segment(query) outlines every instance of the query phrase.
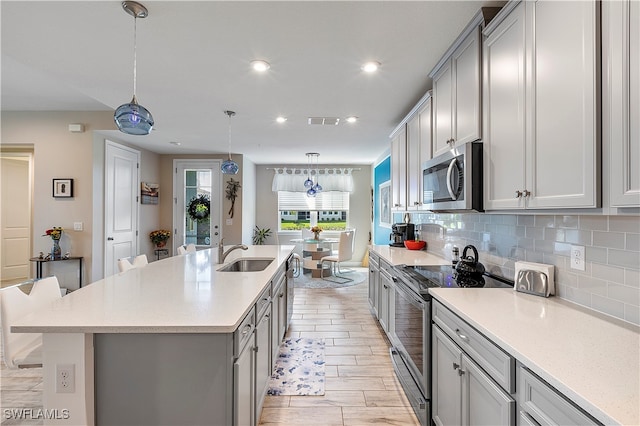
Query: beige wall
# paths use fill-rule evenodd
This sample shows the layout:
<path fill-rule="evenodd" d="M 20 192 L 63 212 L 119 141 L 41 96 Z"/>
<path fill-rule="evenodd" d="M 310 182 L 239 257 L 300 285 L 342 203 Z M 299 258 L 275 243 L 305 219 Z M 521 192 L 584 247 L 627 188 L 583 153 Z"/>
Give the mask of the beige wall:
<path fill-rule="evenodd" d="M 331 165 L 330 168 L 353 167 L 361 170 L 353 171 L 354 189 L 350 196 L 349 226 L 356 229 L 356 247 L 351 263 L 361 263 L 367 249 L 371 227 L 371 167 L 367 165 L 350 166 L 346 165 Z M 267 240 L 267 244 L 276 244 L 276 238 L 275 233 L 278 227 L 277 194 L 272 191 L 273 170 L 268 170 L 282 165 L 257 165 L 256 170 L 256 225 L 261 228 L 270 228 L 274 234 Z M 300 233 L 282 232 L 277 235 L 277 241 L 281 244 L 287 244 L 291 238 L 300 238 Z M 329 232 L 323 232 L 323 237 L 338 237 L 336 232 L 334 236 Z M 290 167 L 306 167 L 304 165 Z M 319 168 L 326 167 L 320 164 Z"/>
<path fill-rule="evenodd" d="M 105 138 L 100 132 L 115 130 L 112 111 L 88 112 L 83 111 L 73 112 L 10 112 L 2 112 L 1 123 L 1 144 L 3 148 L 20 147 L 32 147 L 34 155 L 32 256 L 41 252 L 48 253 L 52 244 L 49 238 L 41 237 L 45 230 L 54 226 L 61 226 L 66 230 L 60 243 L 64 252 L 69 252 L 73 255 L 84 257 L 84 284 L 102 278 L 103 215 L 103 190 L 104 150 Z M 152 257 L 153 249 L 147 236 L 149 231 L 157 228 L 159 221 L 159 208 L 155 206 L 140 206 L 140 252 Z M 45 267 L 44 276 L 55 274 L 63 287 L 77 288 L 77 268 L 75 262 L 56 262 Z M 156 182 L 160 174 L 158 155 L 154 153 L 134 147 L 141 152 L 140 180 Z M 54 178 L 74 178 L 74 197 L 69 199 L 52 198 L 52 182 Z M 85 131 L 81 133 L 70 133 L 67 127 L 72 123 L 84 124 Z M 83 222 L 83 231 L 73 231 L 73 222 Z M 118 144 L 123 142 L 109 138 Z M 35 277 L 35 268 L 31 275 Z"/>

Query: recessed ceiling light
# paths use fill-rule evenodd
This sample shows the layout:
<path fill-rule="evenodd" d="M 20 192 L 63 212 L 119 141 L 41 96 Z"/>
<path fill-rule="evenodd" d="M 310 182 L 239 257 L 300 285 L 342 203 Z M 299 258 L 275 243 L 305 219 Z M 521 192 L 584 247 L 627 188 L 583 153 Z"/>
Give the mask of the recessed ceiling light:
<path fill-rule="evenodd" d="M 348 123 L 355 123 L 357 121 L 358 117 L 354 116 L 350 116 L 345 119 Z"/>
<path fill-rule="evenodd" d="M 169 143 L 176 146 L 180 146 L 181 144 L 181 142 L 173 141 L 169 142 Z"/>
<path fill-rule="evenodd" d="M 251 67 L 256 71 L 260 72 L 264 72 L 268 70 L 270 68 L 270 64 L 267 62 L 263 60 L 254 60 L 250 62 Z"/>
<path fill-rule="evenodd" d="M 378 70 L 378 68 L 382 65 L 378 62 L 372 61 L 364 64 L 361 68 L 364 72 L 372 73 Z"/>
<path fill-rule="evenodd" d="M 283 123 L 287 121 L 287 118 L 282 116 L 278 116 L 276 119 L 277 122 L 279 123 Z"/>

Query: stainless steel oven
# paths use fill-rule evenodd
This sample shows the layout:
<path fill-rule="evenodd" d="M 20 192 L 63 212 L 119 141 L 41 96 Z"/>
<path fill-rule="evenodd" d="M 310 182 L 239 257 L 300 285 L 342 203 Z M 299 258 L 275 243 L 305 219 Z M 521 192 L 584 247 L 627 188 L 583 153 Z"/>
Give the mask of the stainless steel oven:
<path fill-rule="evenodd" d="M 425 299 L 410 288 L 405 281 L 397 277 L 392 277 L 395 285 L 394 325 L 392 332 L 393 345 L 390 351 L 395 370 L 409 400 L 421 424 L 428 425 L 430 417 L 430 331 L 431 305 L 429 300 Z"/>
<path fill-rule="evenodd" d="M 393 322 L 391 329 L 392 347 L 390 351 L 394 369 L 421 425 L 426 426 L 431 424 L 431 299 L 428 288 L 460 288 L 469 286 L 468 282 L 458 279 L 452 266 L 413 266 L 399 265 L 393 267 L 393 276 L 395 296 Z M 513 281 L 485 272 L 482 277 L 473 282 L 473 287 L 513 287 Z"/>

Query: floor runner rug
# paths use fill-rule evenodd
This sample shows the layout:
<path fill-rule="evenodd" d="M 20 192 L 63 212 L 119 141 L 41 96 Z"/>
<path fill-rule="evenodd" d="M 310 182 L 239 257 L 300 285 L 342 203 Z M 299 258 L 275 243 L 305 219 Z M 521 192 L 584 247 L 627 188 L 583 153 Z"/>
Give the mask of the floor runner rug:
<path fill-rule="evenodd" d="M 269 384 L 268 395 L 325 395 L 325 363 L 324 359 L 325 347 L 324 340 L 307 338 L 288 338 L 281 344 L 275 366 Z"/>
<path fill-rule="evenodd" d="M 334 276 L 330 276 L 325 280 L 318 278 L 312 278 L 310 274 L 300 274 L 300 276 L 294 277 L 294 288 L 335 288 L 346 287 L 359 284 L 365 281 L 368 277 L 368 273 L 357 271 L 342 273 L 339 277 Z M 350 282 L 345 282 L 341 277 L 352 279 Z"/>

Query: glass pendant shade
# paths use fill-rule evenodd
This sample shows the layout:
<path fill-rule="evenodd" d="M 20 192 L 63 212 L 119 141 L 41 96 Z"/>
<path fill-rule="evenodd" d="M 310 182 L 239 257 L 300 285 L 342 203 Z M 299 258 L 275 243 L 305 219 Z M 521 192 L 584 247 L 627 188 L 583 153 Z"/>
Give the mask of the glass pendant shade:
<path fill-rule="evenodd" d="M 223 112 L 228 116 L 229 120 L 228 129 L 228 142 L 229 154 L 228 159 L 223 162 L 221 166 L 221 170 L 223 174 L 237 174 L 239 170 L 239 166 L 236 162 L 232 160 L 231 155 L 231 117 L 237 114 L 233 111 L 227 110 Z"/>
<path fill-rule="evenodd" d="M 317 183 L 313 186 L 314 192 L 315 190 L 317 194 L 318 193 L 322 191 L 323 190 L 322 186 L 318 183 Z"/>
<path fill-rule="evenodd" d="M 114 119 L 117 126 L 120 131 L 127 134 L 138 135 L 149 135 L 154 124 L 154 120 L 150 112 L 144 107 L 138 104 L 134 96 L 131 102 L 120 106 L 115 110 Z"/>
<path fill-rule="evenodd" d="M 313 181 L 308 177 L 304 182 L 304 187 L 308 189 L 312 188 L 313 186 Z"/>
<path fill-rule="evenodd" d="M 237 174 L 239 170 L 239 167 L 237 163 L 230 158 L 223 162 L 221 166 L 221 170 L 223 174 Z"/>
<path fill-rule="evenodd" d="M 308 197 L 314 197 L 316 196 L 316 192 L 313 188 L 309 188 L 306 193 Z"/>

